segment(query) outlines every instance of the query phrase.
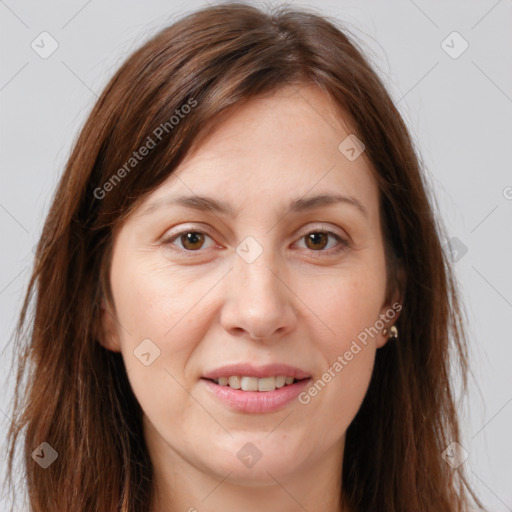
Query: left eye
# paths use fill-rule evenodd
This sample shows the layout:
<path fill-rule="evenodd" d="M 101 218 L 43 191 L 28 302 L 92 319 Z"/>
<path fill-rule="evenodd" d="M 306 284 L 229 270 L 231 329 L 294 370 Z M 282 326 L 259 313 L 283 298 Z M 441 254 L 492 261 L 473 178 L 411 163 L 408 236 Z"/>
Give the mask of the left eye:
<path fill-rule="evenodd" d="M 166 245 L 176 246 L 175 240 L 179 241 L 181 245 L 177 248 L 187 252 L 198 252 L 202 247 L 206 238 L 213 239 L 203 232 L 190 230 L 184 230 L 162 241 Z M 340 246 L 334 253 L 349 246 L 349 242 L 333 232 L 318 230 L 312 231 L 302 236 L 299 240 L 305 240 L 307 248 L 315 252 L 328 252 L 324 250 L 328 244 L 328 239 L 333 238 L 337 240 Z"/>
<path fill-rule="evenodd" d="M 323 251 L 328 243 L 328 239 L 329 237 L 333 238 L 337 240 L 341 246 L 337 248 L 334 252 L 341 250 L 349 245 L 347 241 L 338 235 L 332 232 L 326 231 L 312 231 L 305 235 L 301 237 L 300 240 L 305 239 L 307 248 L 311 249 L 315 252 L 320 252 L 316 249 L 321 249 L 320 253 L 321 252 L 327 252 Z"/>

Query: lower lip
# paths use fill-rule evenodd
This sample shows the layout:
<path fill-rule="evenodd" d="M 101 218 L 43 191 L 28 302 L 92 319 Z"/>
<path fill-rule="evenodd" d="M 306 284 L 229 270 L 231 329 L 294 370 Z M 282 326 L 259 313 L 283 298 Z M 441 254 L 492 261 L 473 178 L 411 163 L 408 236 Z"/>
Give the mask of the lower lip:
<path fill-rule="evenodd" d="M 232 409 L 238 411 L 246 413 L 266 413 L 275 411 L 285 407 L 297 397 L 310 381 L 312 379 L 305 379 L 272 391 L 245 391 L 234 389 L 229 386 L 221 386 L 207 379 L 201 379 L 206 385 L 209 390 L 222 402 Z"/>

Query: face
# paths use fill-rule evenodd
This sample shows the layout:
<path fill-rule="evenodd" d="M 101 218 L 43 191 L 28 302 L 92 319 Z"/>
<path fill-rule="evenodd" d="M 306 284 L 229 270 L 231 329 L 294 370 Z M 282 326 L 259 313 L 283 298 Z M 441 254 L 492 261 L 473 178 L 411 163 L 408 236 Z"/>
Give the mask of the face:
<path fill-rule="evenodd" d="M 113 301 L 103 319 L 103 346 L 121 352 L 133 391 L 143 410 L 145 435 L 153 457 L 159 453 L 222 479 L 231 472 L 231 480 L 253 484 L 269 481 L 269 473 L 282 483 L 330 458 L 341 462 L 345 432 L 360 407 L 370 382 L 376 350 L 387 341 L 381 329 L 396 320 L 398 312 L 385 302 L 386 266 L 379 214 L 379 193 L 364 152 L 356 160 L 342 143 L 351 132 L 326 95 L 315 88 L 303 86 L 298 90 L 286 88 L 268 96 L 252 100 L 225 118 L 157 190 L 136 209 L 121 228 L 115 240 L 110 273 Z M 307 201 L 315 196 L 343 196 L 339 201 Z M 247 389 L 257 386 L 270 391 L 235 390 L 241 380 Z M 216 209 L 199 197 L 207 197 L 226 208 Z M 282 377 L 295 377 L 295 383 L 282 385 Z M 233 387 L 224 384 L 228 377 L 253 377 L 229 380 Z M 191 197 L 194 201 L 175 201 L 182 196 Z"/>

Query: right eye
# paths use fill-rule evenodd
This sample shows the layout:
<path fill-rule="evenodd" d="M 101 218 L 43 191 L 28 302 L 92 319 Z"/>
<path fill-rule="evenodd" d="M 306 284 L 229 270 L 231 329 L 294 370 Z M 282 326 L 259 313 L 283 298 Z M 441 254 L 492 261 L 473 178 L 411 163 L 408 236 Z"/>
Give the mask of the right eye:
<path fill-rule="evenodd" d="M 165 238 L 162 242 L 164 245 L 169 246 L 173 250 L 184 253 L 198 252 L 204 244 L 205 238 L 212 238 L 204 232 L 190 229 L 186 229 L 170 235 Z M 182 245 L 176 247 L 175 241 Z"/>

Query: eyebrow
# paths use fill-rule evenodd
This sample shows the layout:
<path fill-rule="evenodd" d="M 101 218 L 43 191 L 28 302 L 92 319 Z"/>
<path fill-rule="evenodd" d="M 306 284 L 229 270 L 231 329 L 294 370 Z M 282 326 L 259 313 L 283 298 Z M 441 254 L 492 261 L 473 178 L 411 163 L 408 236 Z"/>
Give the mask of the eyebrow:
<path fill-rule="evenodd" d="M 200 211 L 216 213 L 232 217 L 236 217 L 237 213 L 230 204 L 225 201 L 206 196 L 192 195 L 187 196 L 172 196 L 161 199 L 149 204 L 147 208 L 142 211 L 141 215 L 146 215 L 165 206 L 176 205 Z M 285 213 L 297 213 L 336 204 L 345 204 L 353 206 L 367 218 L 369 213 L 362 203 L 354 196 L 337 194 L 322 194 L 319 195 L 295 199 L 290 202 Z"/>

